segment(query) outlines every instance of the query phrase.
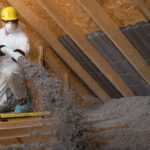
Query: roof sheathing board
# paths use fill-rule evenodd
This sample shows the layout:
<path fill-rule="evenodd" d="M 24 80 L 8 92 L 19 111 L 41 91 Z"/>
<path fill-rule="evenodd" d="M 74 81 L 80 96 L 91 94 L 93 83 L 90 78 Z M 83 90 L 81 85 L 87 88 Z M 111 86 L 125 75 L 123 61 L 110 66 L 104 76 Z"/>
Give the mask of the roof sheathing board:
<path fill-rule="evenodd" d="M 145 3 L 148 8 L 150 8 L 150 0 L 144 0 Z"/>
<path fill-rule="evenodd" d="M 105 34 L 106 33 L 100 32 L 97 32 L 90 34 L 89 37 L 88 37 L 90 41 L 97 49 L 99 51 L 103 54 L 110 63 L 116 72 L 118 72 L 118 73 L 128 86 L 129 87 L 130 87 L 135 94 L 139 96 L 148 96 L 150 92 L 150 88 L 149 84 L 145 82 L 137 72 L 131 65 L 124 57 L 119 51 L 117 48 L 112 42 Z"/>
<path fill-rule="evenodd" d="M 106 78 L 102 72 L 97 69 L 97 68 L 90 60 L 82 51 L 76 44 L 69 36 L 66 35 L 58 39 L 60 40 L 60 41 L 66 48 L 71 54 L 81 65 L 96 81 L 105 91 L 106 92 L 113 98 L 119 98 L 123 96 L 121 94 L 110 81 Z"/>
<path fill-rule="evenodd" d="M 64 20 L 65 18 L 68 22 L 73 22 L 74 24 L 75 25 L 86 34 L 97 30 L 99 29 L 92 19 L 86 14 L 75 1 L 71 0 L 59 0 L 59 3 L 58 2 L 58 0 L 57 0 L 54 2 L 60 4 L 59 5 L 58 11 L 60 11 L 61 16 L 63 12 L 64 16 Z M 42 19 L 47 21 L 49 25 L 48 25 L 53 31 L 57 36 L 57 37 L 64 34 L 64 33 L 58 26 L 51 18 L 51 17 L 47 15 L 43 9 L 37 4 L 36 3 L 35 1 L 31 0 L 26 0 L 26 7 L 30 8 L 31 9 L 36 13 L 38 17 L 42 18 Z M 113 19 L 113 16 L 112 17 Z M 40 27 L 40 24 L 39 25 Z"/>
<path fill-rule="evenodd" d="M 66 22 L 73 24 L 79 28 L 82 32 L 86 34 L 90 32 L 92 32 L 99 29 L 97 25 L 94 22 L 87 14 L 78 4 L 75 0 L 57 0 L 53 1 L 58 8 L 57 14 L 58 12 L 61 16 L 63 13 L 63 16 Z"/>
<path fill-rule="evenodd" d="M 47 21 L 48 23 L 49 28 L 51 28 L 56 35 L 59 36 L 63 35 L 64 33 L 55 22 L 52 18 L 51 20 L 51 17 L 47 15 L 47 13 L 37 4 L 35 0 L 24 0 L 24 4 L 27 5 L 25 6 L 29 8 L 27 9 L 30 9 L 36 13 L 38 17 L 40 17 L 42 19 Z M 40 22 L 39 25 L 40 26 L 41 26 Z"/>
<path fill-rule="evenodd" d="M 134 0 L 96 0 L 100 3 L 99 4 L 103 6 L 105 10 L 111 17 L 120 27 L 124 26 L 133 25 L 137 23 L 138 22 L 144 21 L 146 20 L 142 13 L 139 11 L 134 2 Z"/>

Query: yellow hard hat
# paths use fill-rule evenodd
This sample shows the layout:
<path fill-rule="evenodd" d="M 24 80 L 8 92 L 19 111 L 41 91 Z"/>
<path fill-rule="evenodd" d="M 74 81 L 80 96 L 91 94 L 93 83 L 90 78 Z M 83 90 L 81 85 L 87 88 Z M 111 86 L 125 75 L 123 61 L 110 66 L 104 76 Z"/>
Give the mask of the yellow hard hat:
<path fill-rule="evenodd" d="M 1 14 L 1 19 L 4 21 L 11 21 L 18 20 L 18 15 L 16 9 L 10 6 L 8 7 L 6 7 L 2 9 Z"/>

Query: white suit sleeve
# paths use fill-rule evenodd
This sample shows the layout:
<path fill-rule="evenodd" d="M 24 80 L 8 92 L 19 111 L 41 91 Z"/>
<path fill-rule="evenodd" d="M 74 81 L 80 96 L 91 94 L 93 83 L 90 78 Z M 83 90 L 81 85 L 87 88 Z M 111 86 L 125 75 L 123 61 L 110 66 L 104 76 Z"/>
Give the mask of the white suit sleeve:
<path fill-rule="evenodd" d="M 30 43 L 28 38 L 26 37 L 27 38 L 23 37 L 25 38 L 19 40 L 19 45 L 17 49 L 18 49 L 24 52 L 25 56 L 26 55 L 29 53 L 30 49 Z"/>
<path fill-rule="evenodd" d="M 25 56 L 29 53 L 30 49 L 30 45 L 29 41 L 27 37 L 23 37 L 23 38 L 18 39 L 18 45 L 16 49 L 14 49 L 7 47 L 6 46 L 1 49 L 2 52 L 8 55 L 14 59 L 15 61 L 19 61 L 18 60 L 21 56 Z"/>
<path fill-rule="evenodd" d="M 18 61 L 18 60 L 21 56 L 25 56 L 24 55 L 22 52 L 18 52 L 18 50 L 13 50 L 9 48 L 5 47 L 4 46 L 1 50 L 2 52 L 9 56 L 16 61 Z M 21 55 L 21 53 L 22 53 L 22 54 Z"/>

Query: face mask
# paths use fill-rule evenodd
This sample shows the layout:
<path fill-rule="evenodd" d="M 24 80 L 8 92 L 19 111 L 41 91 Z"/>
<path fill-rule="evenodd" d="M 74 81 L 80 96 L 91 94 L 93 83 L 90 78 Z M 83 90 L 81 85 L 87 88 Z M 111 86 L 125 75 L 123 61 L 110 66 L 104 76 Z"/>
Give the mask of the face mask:
<path fill-rule="evenodd" d="M 15 32 L 17 28 L 17 24 L 12 22 L 9 22 L 5 24 L 5 28 L 7 33 L 9 34 Z"/>

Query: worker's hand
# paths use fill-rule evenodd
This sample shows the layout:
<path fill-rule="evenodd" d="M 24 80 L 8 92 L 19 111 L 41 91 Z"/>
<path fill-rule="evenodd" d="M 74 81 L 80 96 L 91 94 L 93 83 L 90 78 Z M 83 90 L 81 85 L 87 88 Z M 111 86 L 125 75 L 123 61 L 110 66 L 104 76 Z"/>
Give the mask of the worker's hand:
<path fill-rule="evenodd" d="M 18 60 L 22 55 L 14 50 L 11 49 L 7 47 L 2 47 L 1 50 L 4 54 L 6 54 L 16 61 L 18 61 Z"/>

